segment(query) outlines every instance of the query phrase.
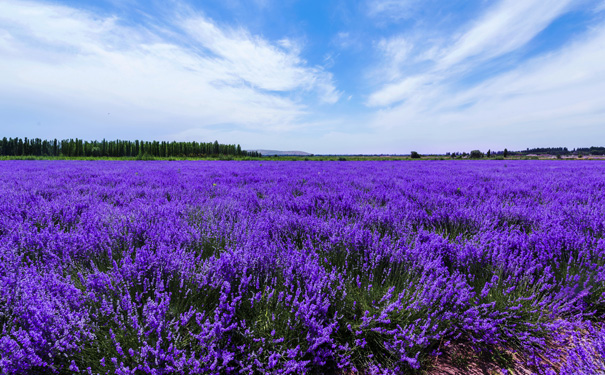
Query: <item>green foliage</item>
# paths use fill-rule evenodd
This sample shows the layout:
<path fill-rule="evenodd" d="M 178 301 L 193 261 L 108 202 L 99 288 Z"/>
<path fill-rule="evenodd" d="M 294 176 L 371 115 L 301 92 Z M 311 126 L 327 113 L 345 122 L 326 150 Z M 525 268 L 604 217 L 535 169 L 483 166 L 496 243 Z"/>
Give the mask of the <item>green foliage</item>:
<path fill-rule="evenodd" d="M 470 158 L 473 159 L 478 159 L 483 158 L 484 155 L 483 154 L 480 150 L 472 150 L 470 153 Z"/>
<path fill-rule="evenodd" d="M 155 160 L 155 158 L 151 155 L 149 153 L 145 152 L 146 153 L 137 155 L 136 160 L 142 161 L 146 161 Z"/>
<path fill-rule="evenodd" d="M 8 138 L 4 137 L 0 141 L 0 157 L 5 156 L 20 157 L 29 156 L 33 157 L 104 158 L 112 157 L 123 158 L 137 158 L 141 155 L 147 154 L 155 158 L 180 157 L 211 157 L 215 158 L 232 156 L 241 157 L 261 157 L 259 152 L 242 150 L 240 145 L 219 144 L 218 141 L 210 142 L 180 142 L 138 141 L 132 141 L 122 140 L 108 141 L 104 139 L 100 141 L 85 141 L 80 139 L 48 140 L 43 140 L 39 138 L 32 139 Z"/>
<path fill-rule="evenodd" d="M 410 157 L 413 159 L 420 159 L 421 157 L 421 156 L 418 152 L 414 151 L 412 151 Z"/>
<path fill-rule="evenodd" d="M 520 151 L 521 154 L 536 154 L 541 155 L 539 154 L 558 155 L 567 155 L 572 153 L 565 147 L 550 147 L 546 148 L 528 148 L 524 151 Z M 596 152 L 597 152 L 598 148 L 590 148 Z M 580 152 L 580 149 L 575 150 Z M 589 150 L 588 148 L 584 150 Z"/>
<path fill-rule="evenodd" d="M 593 146 L 589 148 L 578 148 L 577 147 L 576 152 L 581 152 L 590 155 L 605 155 L 605 147 L 595 147 Z"/>

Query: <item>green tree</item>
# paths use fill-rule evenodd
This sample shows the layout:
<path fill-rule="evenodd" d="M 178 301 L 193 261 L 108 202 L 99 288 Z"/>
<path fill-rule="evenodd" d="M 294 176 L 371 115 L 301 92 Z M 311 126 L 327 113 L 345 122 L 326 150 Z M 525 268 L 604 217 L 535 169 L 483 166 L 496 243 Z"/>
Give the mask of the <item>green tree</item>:
<path fill-rule="evenodd" d="M 483 157 L 483 153 L 479 150 L 472 150 L 470 153 L 470 158 L 473 159 L 479 159 Z"/>
<path fill-rule="evenodd" d="M 417 159 L 421 158 L 421 156 L 418 152 L 414 151 L 411 151 L 411 153 L 410 157 L 413 159 Z"/>

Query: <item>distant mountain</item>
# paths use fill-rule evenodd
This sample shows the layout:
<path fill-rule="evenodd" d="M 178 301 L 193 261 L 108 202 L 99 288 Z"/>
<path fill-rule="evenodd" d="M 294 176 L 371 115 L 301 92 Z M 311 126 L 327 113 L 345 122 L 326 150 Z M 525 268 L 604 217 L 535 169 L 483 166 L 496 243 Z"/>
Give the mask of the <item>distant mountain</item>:
<path fill-rule="evenodd" d="M 313 154 L 301 151 L 288 151 L 268 150 L 247 150 L 250 151 L 255 151 L 261 153 L 261 155 L 266 156 L 309 156 Z"/>

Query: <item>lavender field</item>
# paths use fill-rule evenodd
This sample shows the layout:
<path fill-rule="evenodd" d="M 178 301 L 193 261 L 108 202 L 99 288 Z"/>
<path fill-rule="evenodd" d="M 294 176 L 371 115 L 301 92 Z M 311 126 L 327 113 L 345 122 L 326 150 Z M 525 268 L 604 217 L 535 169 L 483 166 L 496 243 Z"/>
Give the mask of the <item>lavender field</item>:
<path fill-rule="evenodd" d="M 605 370 L 605 162 L 503 161 L 476 162 L 129 162 L 9 161 L 0 163 L 0 373 L 119 374 L 262 374 L 393 374 L 431 371 L 460 347 L 498 365 L 504 374 L 518 366 L 542 374 L 598 374 Z"/>

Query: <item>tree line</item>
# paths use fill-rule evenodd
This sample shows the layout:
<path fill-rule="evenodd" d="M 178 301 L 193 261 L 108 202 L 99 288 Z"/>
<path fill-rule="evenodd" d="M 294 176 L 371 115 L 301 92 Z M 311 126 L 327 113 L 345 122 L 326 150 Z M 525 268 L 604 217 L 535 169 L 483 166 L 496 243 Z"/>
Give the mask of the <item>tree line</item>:
<path fill-rule="evenodd" d="M 494 151 L 488 150 L 485 154 L 479 150 L 473 150 L 469 153 L 463 152 L 462 153 L 458 152 L 446 153 L 446 156 L 451 156 L 452 158 L 463 157 L 467 157 L 473 159 L 496 156 L 501 156 L 505 158 L 509 156 L 543 155 L 554 155 L 558 157 L 569 155 L 579 156 L 586 155 L 605 155 L 605 147 L 597 147 L 594 146 L 590 147 L 570 149 L 566 147 L 526 148 L 526 150 L 518 151 L 510 151 L 505 148 L 504 151 Z M 417 153 L 412 152 L 411 157 L 416 158 L 420 157 Z"/>
<path fill-rule="evenodd" d="M 540 154 L 563 155 L 605 155 L 605 147 L 597 147 L 593 146 L 591 147 L 577 148 L 570 150 L 566 147 L 550 148 L 538 148 L 528 149 L 519 153 L 526 154 Z"/>
<path fill-rule="evenodd" d="M 45 140 L 38 138 L 3 138 L 0 142 L 0 156 L 50 156 L 79 157 L 135 157 L 143 155 L 155 157 L 213 157 L 224 156 L 261 157 L 259 152 L 242 150 L 240 145 L 230 144 L 221 144 L 217 141 L 211 142 L 193 142 L 140 141 L 118 140 L 86 141 L 81 139 Z"/>

